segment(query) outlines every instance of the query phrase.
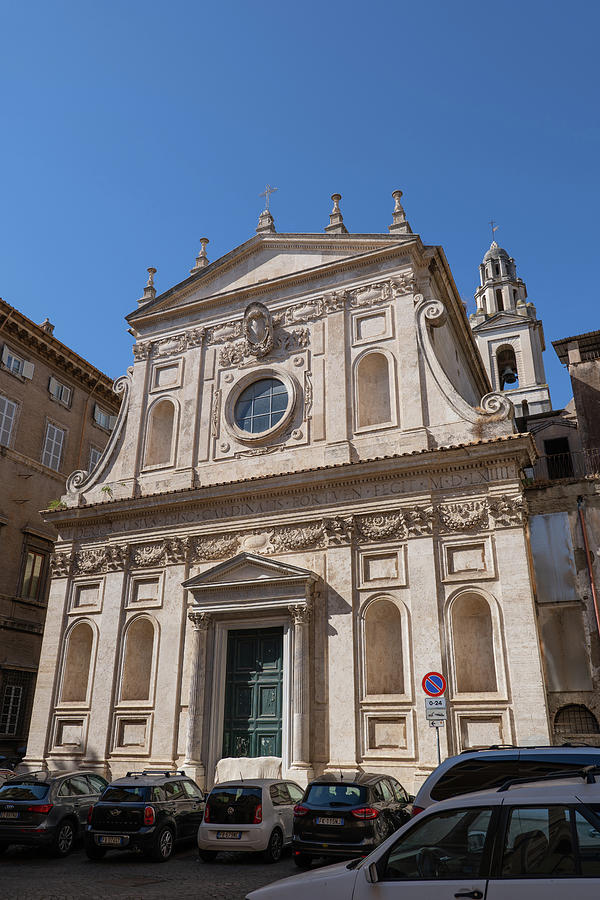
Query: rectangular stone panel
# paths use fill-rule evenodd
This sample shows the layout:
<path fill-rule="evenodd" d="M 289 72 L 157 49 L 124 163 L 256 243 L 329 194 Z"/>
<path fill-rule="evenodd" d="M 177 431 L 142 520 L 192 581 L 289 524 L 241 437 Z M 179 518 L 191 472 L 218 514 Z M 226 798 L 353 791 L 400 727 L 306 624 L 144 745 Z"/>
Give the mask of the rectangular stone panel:
<path fill-rule="evenodd" d="M 158 600 L 159 588 L 159 578 L 157 577 L 135 579 L 132 594 L 132 601 L 135 603 L 152 602 Z"/>
<path fill-rule="evenodd" d="M 75 586 L 74 600 L 73 604 L 75 607 L 94 606 L 98 605 L 100 590 L 100 585 L 98 582 L 91 584 L 80 584 Z"/>
<path fill-rule="evenodd" d="M 492 716 L 476 716 L 470 717 L 466 715 L 460 717 L 460 727 L 461 749 L 465 750 L 470 748 L 483 747 L 505 743 L 506 739 L 504 734 L 503 721 L 502 715 Z"/>
<path fill-rule="evenodd" d="M 121 718 L 118 723 L 117 738 L 117 746 L 121 748 L 131 747 L 140 748 L 144 748 L 146 743 L 147 723 L 147 718 Z"/>
<path fill-rule="evenodd" d="M 368 720 L 368 750 L 390 750 L 405 749 L 407 745 L 407 738 L 406 717 L 381 717 L 371 716 Z"/>
<path fill-rule="evenodd" d="M 56 745 L 60 747 L 81 747 L 83 735 L 84 719 L 72 720 L 67 720 L 59 721 L 56 734 Z"/>
<path fill-rule="evenodd" d="M 485 548 L 484 542 L 480 542 L 461 546 L 448 547 L 448 570 L 450 574 L 456 574 L 464 572 L 479 571 L 483 572 L 487 571 Z"/>

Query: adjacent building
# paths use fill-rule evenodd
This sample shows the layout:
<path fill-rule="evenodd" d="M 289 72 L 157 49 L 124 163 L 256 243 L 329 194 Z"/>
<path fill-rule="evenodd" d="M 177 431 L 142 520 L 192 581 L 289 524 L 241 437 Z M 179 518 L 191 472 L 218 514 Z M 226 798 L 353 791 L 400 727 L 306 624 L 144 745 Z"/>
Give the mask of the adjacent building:
<path fill-rule="evenodd" d="M 600 331 L 554 341 L 553 345 L 562 363 L 569 368 L 574 397 L 567 408 L 527 417 L 519 423 L 521 428 L 532 433 L 536 441 L 539 456 L 534 465 L 525 469 L 525 494 L 529 515 L 529 530 L 539 631 L 543 657 L 549 717 L 553 740 L 590 743 L 600 746 L 600 604 L 598 600 L 600 536 Z"/>
<path fill-rule="evenodd" d="M 111 433 L 119 403 L 110 379 L 53 336 L 53 327 L 47 319 L 40 326 L 0 299 L 0 559 L 0 755 L 14 756 L 26 741 L 46 612 L 50 558 L 57 533 L 52 524 L 42 520 L 39 510 L 59 501 L 67 475 L 75 468 L 94 469 Z"/>
<path fill-rule="evenodd" d="M 278 234 L 268 209 L 261 214 L 256 235 L 218 260 L 209 263 L 205 238 L 189 277 L 157 295 L 152 268 L 143 297 L 127 319 L 136 338 L 133 366 L 115 384 L 123 399 L 110 446 L 92 473 L 77 470 L 69 477 L 63 506 L 44 516 L 58 536 L 27 763 L 30 767 L 84 765 L 115 775 L 140 766 L 182 767 L 209 786 L 220 757 L 279 756 L 283 770 L 301 782 L 327 769 L 390 771 L 412 788 L 437 764 L 436 731 L 427 720 L 421 681 L 432 669 L 447 674 L 450 714 L 440 736 L 443 754 L 486 743 L 548 743 L 550 734 L 523 496 L 523 471 L 537 456 L 532 436 L 516 432 L 511 403 L 482 359 L 442 247 L 425 244 L 410 228 L 397 190 L 391 225 L 382 233 L 348 233 L 337 196 L 323 233 Z M 515 312 L 514 361 L 544 345 L 531 307 Z M 530 407 L 549 405 L 542 368 L 521 377 Z M 506 305 L 523 299 L 523 285 Z M 506 269 L 507 291 L 517 276 Z"/>

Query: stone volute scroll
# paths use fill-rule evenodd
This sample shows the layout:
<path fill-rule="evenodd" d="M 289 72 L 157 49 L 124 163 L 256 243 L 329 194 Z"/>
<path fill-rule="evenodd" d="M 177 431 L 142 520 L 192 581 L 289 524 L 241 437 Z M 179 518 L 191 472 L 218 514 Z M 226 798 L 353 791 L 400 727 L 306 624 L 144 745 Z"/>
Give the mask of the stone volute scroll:
<path fill-rule="evenodd" d="M 414 298 L 419 349 L 441 394 L 461 419 L 479 428 L 483 426 L 491 426 L 496 436 L 513 433 L 514 429 L 513 424 L 514 410 L 511 402 L 500 393 L 490 392 L 482 398 L 477 408 L 470 405 L 452 384 L 438 358 L 430 336 L 429 327 L 436 328 L 442 327 L 447 321 L 448 313 L 444 303 L 437 299 L 427 299 L 418 293 Z"/>
<path fill-rule="evenodd" d="M 80 502 L 83 492 L 92 488 L 101 482 L 121 438 L 128 412 L 133 371 L 131 366 L 126 374 L 117 378 L 113 384 L 114 393 L 123 395 L 115 426 L 94 470 L 90 473 L 84 470 L 77 470 L 68 477 L 66 484 L 66 493 L 61 500 L 69 506 L 73 506 Z"/>
<path fill-rule="evenodd" d="M 248 354 L 261 359 L 274 349 L 274 331 L 272 319 L 270 312 L 262 303 L 256 302 L 249 304 L 245 311 L 242 326 L 245 342 L 245 349 Z"/>

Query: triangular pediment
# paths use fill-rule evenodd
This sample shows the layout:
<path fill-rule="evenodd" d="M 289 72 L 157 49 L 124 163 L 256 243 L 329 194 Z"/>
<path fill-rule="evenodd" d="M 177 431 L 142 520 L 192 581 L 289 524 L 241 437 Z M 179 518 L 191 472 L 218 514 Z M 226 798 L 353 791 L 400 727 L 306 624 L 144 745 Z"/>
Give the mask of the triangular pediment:
<path fill-rule="evenodd" d="M 190 590 L 203 587 L 242 583 L 249 584 L 255 584 L 259 582 L 298 581 L 315 580 L 316 576 L 310 571 L 274 560 L 265 558 L 254 554 L 244 552 L 231 559 L 217 565 L 183 583 L 183 587 Z"/>
<path fill-rule="evenodd" d="M 527 327 L 532 324 L 532 320 L 528 317 L 517 314 L 503 312 L 495 315 L 476 325 L 472 329 L 474 333 L 480 333 L 487 330 L 494 331 L 498 329 L 511 328 L 520 328 Z"/>
<path fill-rule="evenodd" d="M 415 240 L 415 235 L 404 236 L 379 234 L 337 235 L 317 234 L 271 234 L 256 236 L 144 305 L 127 317 L 128 321 L 150 314 L 164 312 L 204 300 L 291 276 L 311 272 L 318 278 L 319 272 L 340 261 L 375 253 L 384 248 Z"/>

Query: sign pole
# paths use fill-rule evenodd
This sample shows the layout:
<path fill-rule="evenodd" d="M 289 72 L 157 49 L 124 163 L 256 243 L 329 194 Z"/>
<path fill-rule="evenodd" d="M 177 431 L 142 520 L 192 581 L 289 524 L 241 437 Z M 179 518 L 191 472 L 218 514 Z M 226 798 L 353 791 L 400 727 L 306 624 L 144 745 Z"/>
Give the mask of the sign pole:
<path fill-rule="evenodd" d="M 440 729 L 439 727 L 434 730 L 436 730 L 437 742 L 437 747 L 438 765 L 441 765 L 441 761 L 440 740 Z"/>

